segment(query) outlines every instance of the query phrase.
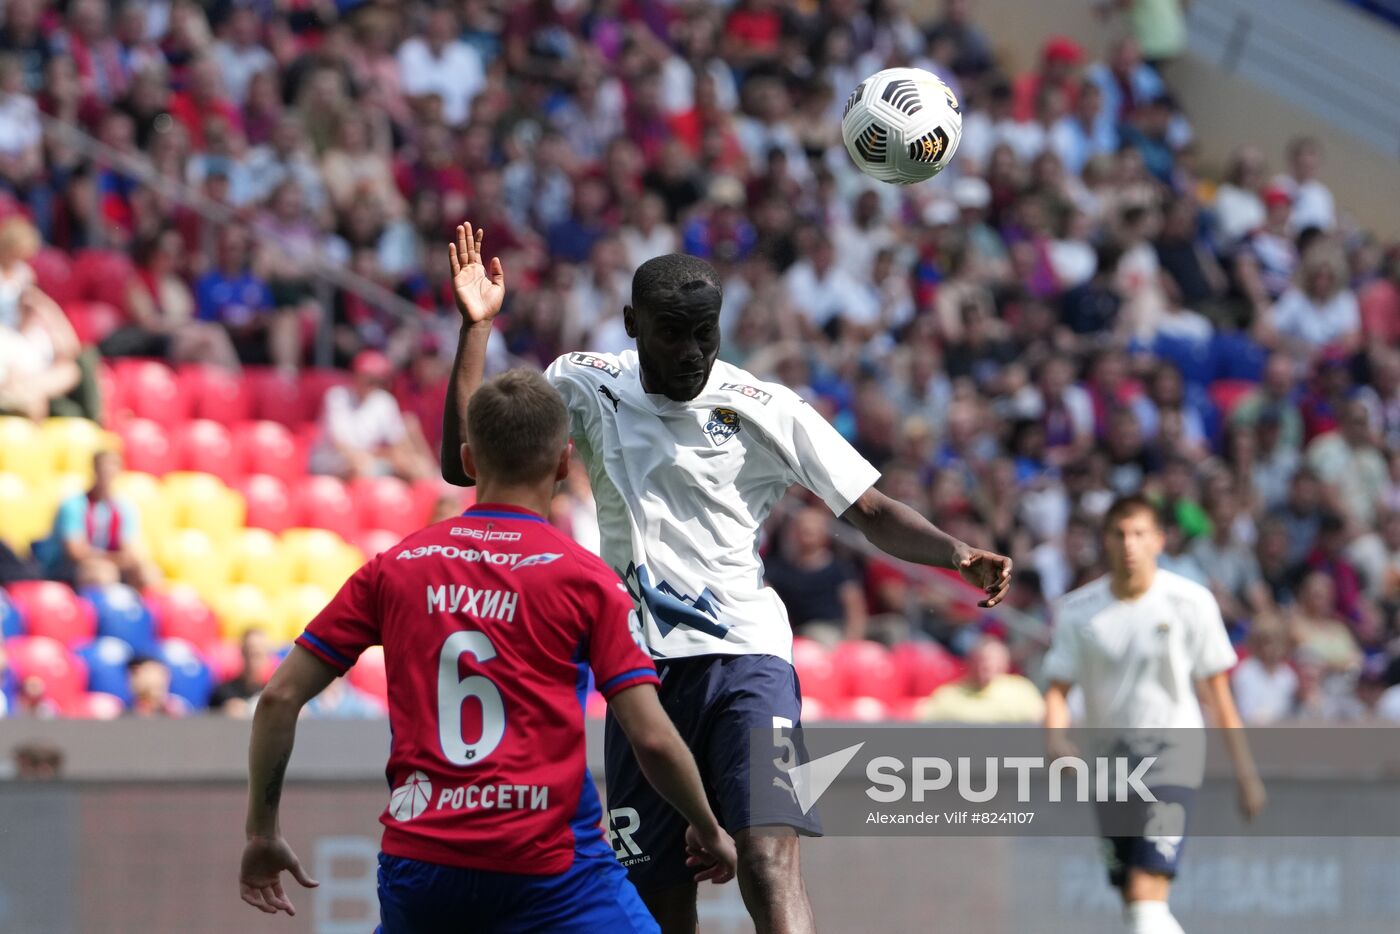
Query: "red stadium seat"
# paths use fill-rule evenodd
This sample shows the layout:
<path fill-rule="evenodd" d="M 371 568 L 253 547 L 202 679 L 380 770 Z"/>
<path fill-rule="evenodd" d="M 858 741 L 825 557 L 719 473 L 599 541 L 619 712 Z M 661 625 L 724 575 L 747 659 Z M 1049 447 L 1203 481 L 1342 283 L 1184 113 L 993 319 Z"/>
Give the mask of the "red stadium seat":
<path fill-rule="evenodd" d="M 844 696 L 853 698 L 872 697 L 885 701 L 892 701 L 902 695 L 894 663 L 888 650 L 881 644 L 866 640 L 851 640 L 838 645 L 832 655 Z"/>
<path fill-rule="evenodd" d="M 438 501 L 445 495 L 453 495 L 460 498 L 460 503 L 456 509 L 457 513 L 465 510 L 474 499 L 475 488 L 462 489 L 450 485 L 440 479 L 429 478 L 416 481 L 411 485 L 411 494 L 414 500 L 414 517 L 419 520 L 420 527 L 428 524 L 436 509 Z"/>
<path fill-rule="evenodd" d="M 382 529 L 397 533 L 401 538 L 423 527 L 426 523 L 420 520 L 412 493 L 408 485 L 395 477 L 366 477 L 357 479 L 350 484 L 349 491 L 355 503 L 359 526 L 366 529 Z"/>
<path fill-rule="evenodd" d="M 62 708 L 72 705 L 78 696 L 85 692 L 87 677 L 87 666 L 74 652 L 57 640 L 41 635 L 11 637 L 4 645 L 10 667 L 18 681 L 22 682 L 30 678 L 37 678 L 44 684 L 44 694 Z"/>
<path fill-rule="evenodd" d="M 32 257 L 28 261 L 35 274 L 37 286 L 62 306 L 70 302 L 80 300 L 82 296 L 81 285 L 75 277 L 70 259 L 63 251 L 46 247 Z"/>
<path fill-rule="evenodd" d="M 178 378 L 182 388 L 192 400 L 192 412 L 195 417 L 212 420 L 230 427 L 251 417 L 252 407 L 252 395 L 249 387 L 241 376 L 218 367 L 190 365 L 179 369 Z"/>
<path fill-rule="evenodd" d="M 826 719 L 829 704 L 813 697 L 805 696 L 805 691 L 801 701 L 801 720 L 804 724 L 808 724 Z"/>
<path fill-rule="evenodd" d="M 319 421 L 324 398 L 329 389 L 335 386 L 349 386 L 353 379 L 347 371 L 321 368 L 302 371 L 301 377 L 302 397 L 304 420 L 310 422 Z"/>
<path fill-rule="evenodd" d="M 277 422 L 265 421 L 244 421 L 233 427 L 232 432 L 241 470 L 247 473 L 268 474 L 290 484 L 306 475 L 306 460 L 296 438 L 286 426 Z"/>
<path fill-rule="evenodd" d="M 122 252 L 92 249 L 79 252 L 73 262 L 72 270 L 82 296 L 90 300 L 106 302 L 120 309 L 127 308 L 127 292 L 134 269 L 131 259 Z"/>
<path fill-rule="evenodd" d="M 205 419 L 197 419 L 174 427 L 173 436 L 178 467 L 182 470 L 212 474 L 229 483 L 233 483 L 241 473 L 241 464 L 234 455 L 235 449 L 228 429 L 220 423 Z"/>
<path fill-rule="evenodd" d="M 157 635 L 160 640 L 179 638 L 201 648 L 218 642 L 220 637 L 218 621 L 211 610 L 193 587 L 185 584 L 175 584 L 159 589 L 149 590 L 143 595 L 154 616 Z"/>
<path fill-rule="evenodd" d="M 150 360 L 123 360 L 118 362 L 115 372 L 132 411 L 136 416 L 153 420 L 167 427 L 186 421 L 190 416 L 190 401 L 181 391 L 174 373 L 165 364 Z"/>
<path fill-rule="evenodd" d="M 229 640 L 215 640 L 202 647 L 202 653 L 212 672 L 215 684 L 227 681 L 241 674 L 244 666 L 241 648 L 236 641 Z"/>
<path fill-rule="evenodd" d="M 68 646 L 73 646 L 90 641 L 95 637 L 97 628 L 96 612 L 91 603 L 75 594 L 66 584 L 50 581 L 23 581 L 12 584 L 7 588 L 12 601 L 28 624 L 26 628 L 29 635 L 50 637 Z"/>
<path fill-rule="evenodd" d="M 244 497 L 247 508 L 246 526 L 280 532 L 297 524 L 297 517 L 287 485 L 279 478 L 264 474 L 250 474 L 233 485 Z"/>
<path fill-rule="evenodd" d="M 88 345 L 99 343 L 124 323 L 125 318 L 118 307 L 102 301 L 71 301 L 64 304 L 62 308 L 81 344 Z"/>
<path fill-rule="evenodd" d="M 122 699 L 113 694 L 102 692 L 84 692 L 71 700 L 61 711 L 65 716 L 85 719 L 114 720 L 124 715 L 126 707 Z"/>
<path fill-rule="evenodd" d="M 123 460 L 127 470 L 147 473 L 160 476 L 177 469 L 176 452 L 164 427 L 157 422 L 142 418 L 132 418 L 120 424 L 116 431 L 123 441 Z"/>
<path fill-rule="evenodd" d="M 362 653 L 356 663 L 348 672 L 347 678 L 352 686 L 376 698 L 387 706 L 388 688 L 383 649 L 379 646 L 372 646 Z"/>
<path fill-rule="evenodd" d="M 882 700 L 872 696 L 857 696 L 835 702 L 826 709 L 825 716 L 826 720 L 857 722 L 879 722 L 889 719 L 890 707 Z"/>
<path fill-rule="evenodd" d="M 799 637 L 793 640 L 793 662 L 800 684 L 803 697 L 825 702 L 834 700 L 841 696 L 841 687 L 831 654 L 826 647 L 812 640 Z"/>
<path fill-rule="evenodd" d="M 372 529 L 363 531 L 355 537 L 352 543 L 364 553 L 367 559 L 372 558 L 396 545 L 404 536 L 392 531 L 381 529 Z"/>
<path fill-rule="evenodd" d="M 925 698 L 906 697 L 887 705 L 887 715 L 890 720 L 901 721 L 918 721 L 918 708 L 924 702 Z"/>
<path fill-rule="evenodd" d="M 359 530 L 354 503 L 344 485 L 339 479 L 329 476 L 308 476 L 294 487 L 294 500 L 300 515 L 300 524 L 307 527 L 328 529 L 347 539 L 354 537 Z"/>
<path fill-rule="evenodd" d="M 253 418 L 277 422 L 287 427 L 296 428 L 304 421 L 304 407 L 301 384 L 295 377 L 288 376 L 273 368 L 248 368 L 243 373 L 251 395 Z"/>
<path fill-rule="evenodd" d="M 925 698 L 940 686 L 961 677 L 964 667 L 961 662 L 936 643 L 922 642 L 908 642 L 896 646 L 891 653 L 901 693 L 911 698 Z"/>
<path fill-rule="evenodd" d="M 105 359 L 98 362 L 96 374 L 102 401 L 104 427 L 112 428 L 124 421 L 129 415 L 127 402 L 120 383 L 117 379 L 113 368 Z"/>

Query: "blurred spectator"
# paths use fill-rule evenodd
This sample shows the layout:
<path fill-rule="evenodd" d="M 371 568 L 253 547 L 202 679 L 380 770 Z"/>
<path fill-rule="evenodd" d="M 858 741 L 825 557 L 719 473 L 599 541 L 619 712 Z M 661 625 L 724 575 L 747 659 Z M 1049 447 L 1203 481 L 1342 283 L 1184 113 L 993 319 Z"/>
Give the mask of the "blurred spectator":
<path fill-rule="evenodd" d="M 1367 597 L 1373 601 L 1393 604 L 1400 600 L 1400 512 L 1391 509 L 1377 517 L 1377 530 L 1361 534 L 1346 547 L 1346 559 L 1361 575 Z"/>
<path fill-rule="evenodd" d="M 127 711 L 128 715 L 141 718 L 158 718 L 181 717 L 190 712 L 187 703 L 177 696 L 170 694 L 171 675 L 168 667 L 158 659 L 138 655 L 128 664 L 128 676 L 131 698 Z"/>
<path fill-rule="evenodd" d="M 93 456 L 93 485 L 88 491 L 70 496 L 60 503 L 51 536 L 42 546 L 49 576 L 85 587 L 120 581 L 140 590 L 154 582 L 157 575 L 142 549 L 142 531 L 138 512 L 131 502 L 115 493 L 114 484 L 122 470 L 122 457 L 117 451 L 103 450 Z"/>
<path fill-rule="evenodd" d="M 1371 527 L 1381 503 L 1381 499 L 1388 485 L 1389 473 L 1385 458 L 1375 443 L 1369 412 L 1361 399 L 1346 402 L 1340 414 L 1340 428 L 1320 435 L 1307 446 L 1305 457 L 1306 463 L 1322 481 L 1331 485 L 1339 502 L 1353 522 L 1362 527 Z"/>
<path fill-rule="evenodd" d="M 358 353 L 353 364 L 354 382 L 349 386 L 334 386 L 327 392 L 323 405 L 320 436 L 311 454 L 311 472 L 347 478 L 393 474 L 409 481 L 437 474 L 436 461 L 414 420 L 406 419 L 394 397 L 386 389 L 394 370 L 386 357 L 377 351 L 368 350 Z"/>
<path fill-rule="evenodd" d="M 1362 655 L 1350 629 L 1335 611 L 1335 586 L 1332 579 L 1325 571 L 1312 570 L 1303 578 L 1292 614 L 1293 638 L 1301 651 L 1305 652 L 1323 668 L 1325 674 L 1330 673 L 1351 674 L 1360 666 Z"/>
<path fill-rule="evenodd" d="M 442 116 L 449 125 L 456 126 L 466 122 L 473 100 L 485 87 L 485 73 L 480 54 L 476 48 L 459 38 L 459 28 L 454 10 L 444 6 L 435 6 L 428 11 L 422 34 L 409 37 L 400 45 L 397 55 L 400 84 L 406 97 L 417 98 L 432 95 L 440 99 Z"/>
<path fill-rule="evenodd" d="M 1347 285 L 1347 270 L 1340 249 L 1319 242 L 1304 256 L 1298 269 L 1298 284 L 1285 291 L 1273 306 L 1269 322 L 1271 328 L 1282 340 L 1282 346 L 1296 357 L 1308 360 L 1325 348 L 1333 348 L 1348 355 L 1360 348 L 1361 322 L 1356 296 Z"/>
<path fill-rule="evenodd" d="M 1246 232 L 1235 254 L 1233 271 L 1238 287 L 1252 307 L 1257 322 L 1267 321 L 1269 310 L 1291 286 L 1298 261 L 1298 250 L 1289 228 L 1289 213 L 1292 203 L 1290 195 L 1280 187 L 1271 186 L 1261 193 L 1265 212 L 1263 222 Z"/>
<path fill-rule="evenodd" d="M 220 233 L 217 265 L 198 280 L 195 290 L 198 320 L 222 325 L 227 332 L 240 360 L 246 364 L 274 364 L 288 371 L 294 370 L 301 361 L 301 336 L 295 310 L 274 308 L 272 292 L 251 250 L 248 233 L 238 226 L 227 226 Z"/>
<path fill-rule="evenodd" d="M 765 579 L 784 602 L 795 634 L 831 645 L 845 639 L 861 639 L 867 636 L 868 611 L 855 567 L 833 554 L 828 515 L 821 509 L 809 507 L 801 510 L 791 521 L 778 549 L 765 560 Z"/>
<path fill-rule="evenodd" d="M 1084 58 L 1083 50 L 1078 43 L 1066 36 L 1051 36 L 1042 45 L 1038 70 L 1020 76 L 1014 83 L 1014 120 L 1030 121 L 1035 115 L 1042 92 L 1048 89 L 1059 92 L 1072 110 L 1080 87 L 1076 72 Z"/>
<path fill-rule="evenodd" d="M 953 66 L 954 73 L 963 78 L 980 76 L 993 67 L 992 47 L 984 32 L 973 23 L 973 0 L 944 0 L 942 16 L 929 31 L 928 37 L 931 44 L 945 39 L 951 42 L 956 51 Z"/>
<path fill-rule="evenodd" d="M 1299 232 L 1312 228 L 1328 231 L 1336 226 L 1336 213 L 1333 195 L 1326 185 L 1317 178 L 1325 161 L 1321 142 L 1316 137 L 1304 136 L 1295 138 L 1289 143 L 1288 152 L 1289 173 L 1276 179 L 1276 183 L 1288 190 L 1294 201 L 1290 221 L 1294 230 Z"/>
<path fill-rule="evenodd" d="M 1211 533 L 1196 538 L 1189 546 L 1189 551 L 1204 571 L 1209 587 L 1219 603 L 1224 618 L 1229 622 L 1244 623 L 1269 609 L 1272 604 L 1255 556 L 1247 543 L 1240 541 L 1236 534 L 1236 521 L 1239 517 L 1238 503 L 1232 493 L 1223 493 L 1212 498 L 1207 511 L 1211 525 Z"/>
<path fill-rule="evenodd" d="M 252 628 L 244 633 L 240 643 L 242 667 L 238 675 L 218 685 L 210 695 L 209 709 L 222 711 L 224 715 L 235 718 L 246 718 L 252 715 L 253 704 L 277 665 L 277 660 L 273 655 L 268 637 L 262 629 Z"/>
<path fill-rule="evenodd" d="M 38 233 L 23 217 L 13 216 L 0 220 L 0 328 L 18 328 L 21 314 L 21 303 L 29 292 L 36 288 L 34 272 L 28 261 L 39 251 L 40 243 Z"/>
<path fill-rule="evenodd" d="M 23 61 L 15 54 L 0 55 L 0 189 L 25 192 L 43 168 L 42 131 L 37 104 L 29 94 Z"/>
<path fill-rule="evenodd" d="M 14 767 L 14 779 L 22 781 L 52 781 L 63 777 L 64 753 L 60 747 L 43 741 L 29 741 L 15 747 L 12 752 Z"/>
<path fill-rule="evenodd" d="M 1287 660 L 1290 654 L 1290 638 L 1287 628 L 1276 618 L 1261 616 L 1254 621 L 1248 638 L 1249 653 L 1231 673 L 1231 684 L 1241 719 L 1247 726 L 1269 725 L 1292 715 L 1299 686 L 1298 676 Z"/>
<path fill-rule="evenodd" d="M 227 332 L 214 323 L 196 320 L 196 301 L 180 271 L 185 252 L 181 236 L 174 228 L 165 228 L 137 245 L 133 253 L 136 268 L 127 288 L 127 306 L 133 322 L 119 328 L 102 341 L 100 348 L 104 356 L 162 357 L 176 363 L 204 363 L 235 371 L 241 366 Z"/>
<path fill-rule="evenodd" d="M 353 687 L 345 678 L 336 678 L 319 694 L 305 706 L 305 716 L 314 719 L 373 719 L 385 717 L 385 711 L 375 699 Z"/>
<path fill-rule="evenodd" d="M 247 95 L 248 87 L 254 75 L 275 67 L 276 61 L 271 53 L 259 40 L 259 22 L 257 10 L 249 6 L 234 6 L 220 29 L 221 38 L 211 46 L 211 53 L 220 70 L 223 84 L 235 104 L 242 105 Z"/>
<path fill-rule="evenodd" d="M 1140 106 L 1159 99 L 1166 93 L 1165 85 L 1156 71 L 1142 60 L 1141 48 L 1133 37 L 1122 37 L 1109 46 L 1106 62 L 1092 64 L 1085 75 L 1098 85 L 1102 95 L 1104 114 L 1116 124 L 1122 124 Z"/>
<path fill-rule="evenodd" d="M 1217 190 L 1214 204 L 1215 218 L 1220 245 L 1229 248 L 1246 235 L 1264 224 L 1266 217 L 1265 203 L 1262 196 L 1266 183 L 1265 160 L 1263 153 L 1255 146 L 1243 146 L 1233 153 L 1227 166 L 1224 181 Z"/>
<path fill-rule="evenodd" d="M 1020 675 L 1010 673 L 1011 655 L 1005 644 L 994 636 L 983 636 L 967 655 L 968 673 L 958 681 L 939 687 L 918 706 L 918 719 L 932 722 L 991 723 L 1038 723 L 1044 715 L 1044 704 L 1040 692 L 1031 681 Z"/>
<path fill-rule="evenodd" d="M 1095 0 L 1095 6 L 1101 15 L 1121 17 L 1133 38 L 1140 46 L 1147 61 L 1158 67 L 1179 57 L 1187 45 L 1187 26 L 1185 12 L 1185 0 Z"/>

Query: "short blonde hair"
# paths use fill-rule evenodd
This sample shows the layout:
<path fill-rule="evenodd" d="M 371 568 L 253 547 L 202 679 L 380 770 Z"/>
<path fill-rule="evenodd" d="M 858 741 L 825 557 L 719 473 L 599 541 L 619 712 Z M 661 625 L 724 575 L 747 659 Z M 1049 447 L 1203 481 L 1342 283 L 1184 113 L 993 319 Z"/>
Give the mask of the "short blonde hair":
<path fill-rule="evenodd" d="M 0 222 L 0 259 L 15 260 L 27 260 L 38 252 L 42 242 L 36 227 L 25 218 L 16 214 Z"/>

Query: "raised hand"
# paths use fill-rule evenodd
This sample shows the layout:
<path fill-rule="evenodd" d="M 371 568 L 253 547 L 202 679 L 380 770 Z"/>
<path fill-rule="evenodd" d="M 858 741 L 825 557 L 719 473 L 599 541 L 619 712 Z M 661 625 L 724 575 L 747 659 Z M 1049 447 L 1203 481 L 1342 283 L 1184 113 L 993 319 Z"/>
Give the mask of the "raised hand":
<path fill-rule="evenodd" d="M 456 241 L 448 243 L 455 301 L 465 325 L 483 324 L 492 320 L 500 310 L 505 294 L 505 277 L 499 258 L 492 258 L 489 271 L 483 263 L 481 249 L 485 231 L 474 231 L 469 221 L 456 227 Z"/>
<path fill-rule="evenodd" d="M 248 840 L 243 854 L 240 871 L 240 894 L 244 901 L 266 913 L 274 914 L 281 910 L 293 916 L 296 912 L 281 883 L 281 872 L 286 871 L 304 887 L 311 888 L 320 885 L 305 872 L 296 856 L 284 839 L 279 836 L 273 838 L 255 837 Z"/>
<path fill-rule="evenodd" d="M 988 596 L 977 605 L 986 608 L 997 606 L 1003 599 L 1010 586 L 1012 566 L 1012 559 L 988 551 L 970 548 L 959 560 L 957 566 L 959 573 L 964 580 L 984 591 Z"/>

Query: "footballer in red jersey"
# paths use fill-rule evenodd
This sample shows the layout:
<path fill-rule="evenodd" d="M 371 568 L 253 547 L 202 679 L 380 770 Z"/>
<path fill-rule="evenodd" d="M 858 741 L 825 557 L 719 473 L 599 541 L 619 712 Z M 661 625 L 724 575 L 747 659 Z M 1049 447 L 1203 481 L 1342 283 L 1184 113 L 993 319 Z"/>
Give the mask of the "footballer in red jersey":
<path fill-rule="evenodd" d="M 724 879 L 732 865 L 732 843 L 709 810 L 694 762 L 656 699 L 657 677 L 626 589 L 604 563 L 548 524 L 541 515 L 568 466 L 567 417 L 557 393 L 538 375 L 517 370 L 489 384 L 494 388 L 468 411 L 469 436 L 491 435 L 463 453 L 479 476 L 482 501 L 463 514 L 414 533 L 361 568 L 307 628 L 259 700 L 254 726 L 248 848 L 243 870 L 244 899 L 265 910 L 291 909 L 272 869 L 286 868 L 307 883 L 275 829 L 275 813 L 295 720 L 282 722 L 374 644 L 384 647 L 392 741 L 387 771 L 391 792 L 384 813 L 379 889 L 383 932 L 459 930 L 463 916 L 474 918 L 472 930 L 656 931 L 604 834 L 600 801 L 586 767 L 582 711 L 591 672 L 602 696 L 630 712 L 640 749 L 651 750 L 661 787 L 696 824 L 696 865 L 706 878 Z"/>

